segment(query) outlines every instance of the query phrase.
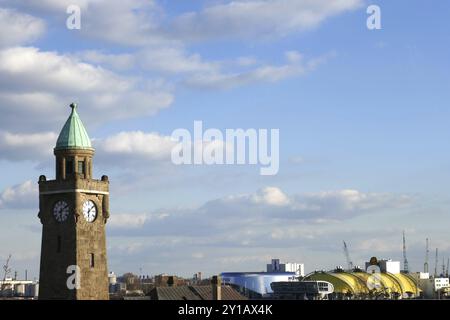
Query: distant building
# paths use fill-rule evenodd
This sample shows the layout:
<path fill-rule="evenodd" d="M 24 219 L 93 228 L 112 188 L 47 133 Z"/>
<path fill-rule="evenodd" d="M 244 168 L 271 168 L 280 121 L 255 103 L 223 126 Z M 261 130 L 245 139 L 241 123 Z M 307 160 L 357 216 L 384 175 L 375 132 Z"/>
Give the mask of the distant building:
<path fill-rule="evenodd" d="M 441 277 L 430 277 L 429 273 L 418 272 L 412 275 L 417 279 L 420 288 L 422 291 L 422 297 L 425 299 L 435 299 L 446 298 L 450 297 L 450 283 L 449 278 Z"/>
<path fill-rule="evenodd" d="M 322 281 L 290 281 L 286 282 L 274 282 L 270 284 L 273 290 L 272 299 L 290 300 L 328 300 L 328 296 L 334 292 L 334 286 L 330 282 Z"/>
<path fill-rule="evenodd" d="M 271 283 L 276 282 L 290 281 L 294 280 L 296 276 L 296 272 L 275 272 L 271 273 L 267 272 L 225 272 L 221 274 L 222 283 L 228 285 L 232 286 L 242 294 L 252 299 L 269 298 L 273 292 L 271 285 Z"/>
<path fill-rule="evenodd" d="M 117 288 L 117 276 L 113 273 L 115 272 L 111 272 L 108 274 L 109 286 L 109 293 L 112 294 L 118 292 Z"/>
<path fill-rule="evenodd" d="M 449 278 L 434 278 L 434 290 L 437 291 L 438 291 L 445 288 L 449 288 L 450 286 Z"/>
<path fill-rule="evenodd" d="M 381 259 L 383 260 L 378 260 L 378 264 L 377 264 L 380 269 L 381 272 L 385 272 L 393 274 L 398 274 L 401 272 L 400 261 L 394 261 L 390 259 Z M 365 264 L 366 270 L 371 264 L 371 262 L 366 262 Z"/>
<path fill-rule="evenodd" d="M 115 285 L 117 282 L 117 277 L 114 272 L 110 272 L 108 275 L 109 283 L 111 285 Z"/>
<path fill-rule="evenodd" d="M 272 259 L 271 264 L 267 264 L 267 272 L 269 273 L 284 272 L 295 272 L 297 276 L 301 276 L 302 278 L 305 274 L 304 269 L 304 264 L 298 263 L 280 263 L 280 259 Z"/>
<path fill-rule="evenodd" d="M 201 283 L 202 281 L 202 273 L 200 272 L 196 272 L 193 276 L 193 277 L 191 281 L 192 284 L 197 285 Z"/>
<path fill-rule="evenodd" d="M 267 272 L 225 272 L 221 273 L 222 283 L 232 286 L 242 294 L 251 299 L 269 298 L 274 294 L 270 283 L 277 282 L 295 281 L 299 277 L 304 277 L 304 265 L 299 263 L 280 263 L 280 259 L 272 259 L 270 264 L 267 264 Z"/>
<path fill-rule="evenodd" d="M 126 283 L 120 282 L 115 283 L 117 284 L 110 284 L 109 289 L 109 293 L 112 294 L 121 294 L 121 293 L 125 294 L 126 292 Z"/>
<path fill-rule="evenodd" d="M 31 299 L 35 299 L 38 297 L 39 289 L 39 283 L 35 281 L 25 280 L 16 280 L 8 278 L 4 281 L 0 280 L 0 297 L 19 297 Z"/>
<path fill-rule="evenodd" d="M 164 287 L 181 286 L 186 285 L 186 280 L 177 276 L 164 274 L 159 274 L 161 275 L 156 275 L 154 278 L 154 286 L 157 287 Z"/>

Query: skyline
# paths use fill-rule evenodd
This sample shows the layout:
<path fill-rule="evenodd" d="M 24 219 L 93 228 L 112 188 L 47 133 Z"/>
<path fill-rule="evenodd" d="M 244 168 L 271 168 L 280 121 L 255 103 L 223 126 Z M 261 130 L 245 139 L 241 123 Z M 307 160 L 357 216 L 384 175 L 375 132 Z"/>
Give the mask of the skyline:
<path fill-rule="evenodd" d="M 361 264 L 372 256 L 402 261 L 402 230 L 406 231 L 410 270 L 422 270 L 425 256 L 425 238 L 430 238 L 432 251 L 438 246 L 441 260 L 450 256 L 448 229 L 450 202 L 448 191 L 450 152 L 444 147 L 450 132 L 448 125 L 450 89 L 450 61 L 449 4 L 440 2 L 432 7 L 423 2 L 341 0 L 330 6 L 330 1 L 256 1 L 201 1 L 191 4 L 185 2 L 128 0 L 116 1 L 43 1 L 31 5 L 27 0 L 0 0 L 0 169 L 0 242 L 0 262 L 12 253 L 12 266 L 19 270 L 28 269 L 30 276 L 38 276 L 41 232 L 38 214 L 37 180 L 41 173 L 54 178 L 53 147 L 69 111 L 69 104 L 74 101 L 96 149 L 94 175 L 108 174 L 111 182 L 111 219 L 107 226 L 108 268 L 117 274 L 142 269 L 147 274 L 170 273 L 189 276 L 200 270 L 208 275 L 229 271 L 259 271 L 272 258 L 305 264 L 307 272 L 346 264 L 341 241 L 347 241 L 354 264 Z M 203 121 L 205 128 L 232 129 L 247 128 L 280 129 L 280 166 L 277 176 L 261 176 L 256 166 L 174 166 L 170 159 L 170 133 L 179 128 L 191 131 L 195 121 Z M 382 30 L 368 30 L 366 8 L 373 3 L 381 7 Z M 67 5 L 76 3 L 81 9 L 81 30 L 66 29 Z"/>

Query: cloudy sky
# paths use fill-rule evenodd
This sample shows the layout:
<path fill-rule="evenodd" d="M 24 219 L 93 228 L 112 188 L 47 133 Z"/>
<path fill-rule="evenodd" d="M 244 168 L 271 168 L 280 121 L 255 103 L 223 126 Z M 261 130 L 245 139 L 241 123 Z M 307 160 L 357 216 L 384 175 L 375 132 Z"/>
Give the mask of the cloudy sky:
<path fill-rule="evenodd" d="M 95 0 L 0 0 L 0 260 L 12 253 L 12 267 L 21 277 L 27 268 L 32 277 L 38 277 L 41 233 L 38 211 L 37 177 L 42 174 L 54 177 L 53 148 L 73 100 L 79 104 L 79 112 L 96 147 L 95 175 L 109 174 L 111 183 L 111 218 L 107 226 L 109 267 L 118 274 L 128 271 L 145 274 L 172 273 L 188 277 L 199 270 L 208 275 L 226 271 L 262 271 L 270 258 L 305 263 L 307 272 L 346 264 L 341 241 L 347 241 L 352 259 L 359 265 L 372 256 L 401 259 L 401 230 L 407 231 L 409 264 L 415 271 L 423 268 L 426 236 L 430 238 L 432 248 L 440 248 L 440 261 L 450 255 L 450 153 L 447 149 L 450 133 L 450 59 L 450 3 L 418 1 L 312 0 L 213 0 L 209 1 Z M 280 129 L 280 170 L 276 176 L 261 176 L 257 165 L 204 166 L 174 165 L 170 161 L 171 133 L 179 127 L 192 131 L 194 120 L 202 120 L 205 128 Z M 381 7 L 382 30 L 369 30 L 366 25 L 368 5 L 375 3 Z M 81 30 L 67 29 L 67 7 L 73 3 L 81 8 Z"/>

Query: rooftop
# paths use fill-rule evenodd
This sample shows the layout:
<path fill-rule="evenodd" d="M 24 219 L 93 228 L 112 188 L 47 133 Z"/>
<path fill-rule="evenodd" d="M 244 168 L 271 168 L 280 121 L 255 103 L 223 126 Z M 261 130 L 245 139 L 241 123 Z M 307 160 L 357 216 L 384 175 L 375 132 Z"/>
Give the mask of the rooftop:
<path fill-rule="evenodd" d="M 178 286 L 176 287 L 157 287 L 153 289 L 150 295 L 152 296 L 152 300 L 212 300 L 212 286 Z M 222 297 L 222 300 L 246 300 L 246 298 L 230 286 L 222 285 L 221 293 Z"/>
<path fill-rule="evenodd" d="M 55 150 L 74 149 L 92 149 L 91 141 L 83 124 L 77 112 L 77 104 L 73 103 L 70 106 L 72 110 L 70 115 L 63 127 L 57 141 L 56 145 Z"/>

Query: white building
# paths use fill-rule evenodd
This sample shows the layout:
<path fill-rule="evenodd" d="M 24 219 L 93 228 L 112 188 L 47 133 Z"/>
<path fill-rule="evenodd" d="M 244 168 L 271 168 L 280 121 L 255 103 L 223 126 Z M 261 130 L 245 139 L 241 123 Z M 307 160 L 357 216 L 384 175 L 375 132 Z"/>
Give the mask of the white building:
<path fill-rule="evenodd" d="M 111 285 L 116 285 L 117 281 L 117 277 L 115 273 L 114 272 L 110 272 L 108 275 L 109 283 Z"/>
<path fill-rule="evenodd" d="M 448 294 L 450 290 L 450 283 L 449 278 L 437 277 L 436 278 L 430 277 L 429 273 L 420 272 L 412 274 L 418 282 L 420 288 L 423 292 L 423 297 L 426 299 L 436 299 Z"/>
<path fill-rule="evenodd" d="M 14 280 L 11 278 L 6 278 L 5 281 L 0 280 L 0 290 L 3 288 L 3 291 L 0 291 L 0 295 L 1 296 L 16 297 L 37 298 L 39 290 L 39 285 L 37 282 L 28 280 Z"/>
<path fill-rule="evenodd" d="M 393 274 L 398 274 L 400 273 L 401 265 L 399 261 L 394 261 L 390 259 L 384 259 L 382 260 L 378 260 L 378 265 L 380 269 L 381 272 L 385 272 Z M 370 262 L 366 262 L 365 265 L 366 271 L 370 265 Z"/>
<path fill-rule="evenodd" d="M 450 285 L 449 278 L 435 278 L 434 281 L 434 289 L 436 292 L 441 289 L 450 287 Z"/>
<path fill-rule="evenodd" d="M 304 264 L 298 263 L 285 263 L 281 264 L 279 259 L 272 259 L 272 260 L 271 264 L 267 264 L 267 272 L 273 273 L 280 272 L 295 272 L 297 276 L 302 276 L 302 278 L 305 274 L 304 269 Z"/>

